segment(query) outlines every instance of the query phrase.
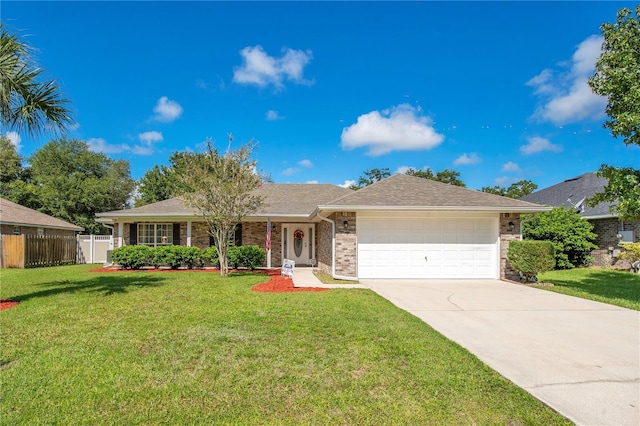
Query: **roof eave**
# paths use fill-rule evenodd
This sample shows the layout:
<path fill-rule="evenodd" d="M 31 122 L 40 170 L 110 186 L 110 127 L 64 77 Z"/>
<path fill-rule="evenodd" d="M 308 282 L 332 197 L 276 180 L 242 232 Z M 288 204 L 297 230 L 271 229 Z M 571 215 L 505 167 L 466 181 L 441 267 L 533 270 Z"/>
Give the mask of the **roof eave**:
<path fill-rule="evenodd" d="M 482 212 L 520 213 L 531 213 L 551 211 L 552 207 L 544 206 L 520 207 L 512 206 L 508 207 L 488 206 L 379 206 L 357 205 L 320 205 L 314 213 L 321 211 L 411 211 L 459 211 Z"/>
<path fill-rule="evenodd" d="M 14 226 L 40 227 L 45 228 L 54 229 L 67 230 L 79 232 L 84 230 L 84 228 L 76 226 L 73 227 L 69 226 L 70 227 L 51 225 L 47 224 L 27 223 L 20 222 L 2 221 L 1 223 L 5 225 Z"/>

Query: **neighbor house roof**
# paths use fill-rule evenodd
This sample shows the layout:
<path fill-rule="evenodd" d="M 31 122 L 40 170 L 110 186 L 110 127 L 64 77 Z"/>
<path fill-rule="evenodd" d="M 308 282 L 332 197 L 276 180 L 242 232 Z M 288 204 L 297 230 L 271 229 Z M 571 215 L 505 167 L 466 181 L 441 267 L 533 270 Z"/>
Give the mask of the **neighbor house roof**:
<path fill-rule="evenodd" d="M 608 182 L 606 178 L 599 177 L 594 173 L 586 173 L 538 191 L 521 198 L 520 200 L 558 207 L 573 208 L 585 218 L 612 217 L 617 217 L 610 212 L 610 208 L 618 203 L 604 202 L 599 204 L 594 207 L 588 207 L 584 201 L 597 193 L 603 192 Z"/>
<path fill-rule="evenodd" d="M 327 204 L 319 206 L 319 210 L 331 211 L 348 209 L 353 210 L 458 210 L 481 211 L 522 212 L 536 212 L 550 210 L 541 205 L 496 195 L 472 190 L 423 178 L 401 174 L 396 174 L 388 178 L 379 181 L 371 185 L 346 195 Z"/>
<path fill-rule="evenodd" d="M 251 215 L 261 217 L 267 216 L 296 217 L 308 217 L 319 204 L 325 203 L 354 191 L 330 184 L 264 184 L 253 192 L 257 195 L 265 197 L 265 203 L 259 211 Z M 100 217 L 145 217 L 150 216 L 173 217 L 191 217 L 198 214 L 196 209 L 188 206 L 179 197 L 166 200 L 131 209 L 120 210 L 96 214 Z"/>
<path fill-rule="evenodd" d="M 9 225 L 20 226 L 27 226 L 59 229 L 77 231 L 81 231 L 85 229 L 75 225 L 48 215 L 26 207 L 2 198 L 0 198 L 0 223 Z"/>

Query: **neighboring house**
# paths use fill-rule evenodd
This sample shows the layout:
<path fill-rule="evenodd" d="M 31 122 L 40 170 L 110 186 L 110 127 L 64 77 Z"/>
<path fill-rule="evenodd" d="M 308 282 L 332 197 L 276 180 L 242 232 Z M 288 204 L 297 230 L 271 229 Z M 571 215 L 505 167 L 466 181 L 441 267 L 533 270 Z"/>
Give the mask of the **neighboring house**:
<path fill-rule="evenodd" d="M 616 214 L 611 212 L 611 207 L 615 207 L 617 203 L 601 203 L 593 207 L 587 206 L 585 200 L 603 191 L 608 182 L 606 178 L 599 177 L 594 173 L 586 173 L 533 193 L 521 198 L 521 200 L 556 207 L 560 206 L 577 211 L 584 218 L 594 225 L 594 231 L 597 235 L 596 245 L 600 248 L 592 252 L 593 264 L 597 266 L 608 266 L 612 264 L 614 252 L 619 251 L 619 242 L 640 242 L 640 221 L 622 221 Z"/>
<path fill-rule="evenodd" d="M 78 226 L 37 211 L 12 202 L 6 199 L 0 198 L 0 234 L 3 235 L 56 235 L 73 236 L 84 229 Z"/>
<path fill-rule="evenodd" d="M 299 265 L 314 265 L 335 277 L 348 279 L 369 278 L 514 278 L 518 276 L 505 261 L 509 241 L 520 238 L 520 214 L 547 211 L 549 207 L 459 187 L 417 177 L 397 174 L 356 191 L 325 184 L 264 184 L 255 192 L 266 197 L 264 208 L 244 219 L 236 235 L 236 244 L 257 245 L 266 249 L 269 223 L 271 234 L 266 266 L 281 266 L 283 259 L 292 259 Z M 99 221 L 113 228 L 117 246 L 132 244 L 160 245 L 177 244 L 207 248 L 211 243 L 206 226 L 195 210 L 186 206 L 178 197 L 141 207 L 97 214 Z"/>

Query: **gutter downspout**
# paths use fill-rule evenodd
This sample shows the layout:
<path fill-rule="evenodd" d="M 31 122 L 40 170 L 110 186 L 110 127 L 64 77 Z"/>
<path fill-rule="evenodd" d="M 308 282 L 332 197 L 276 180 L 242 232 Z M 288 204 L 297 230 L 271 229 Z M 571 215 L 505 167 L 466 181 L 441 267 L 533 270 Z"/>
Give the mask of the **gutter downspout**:
<path fill-rule="evenodd" d="M 335 270 L 335 262 L 336 242 L 335 233 L 336 235 L 335 226 L 335 221 L 321 216 L 318 211 L 317 217 L 321 218 L 320 219 L 330 223 L 332 226 L 332 257 L 331 274 L 333 278 L 338 279 L 344 280 L 357 281 L 357 277 L 349 277 L 340 275 L 336 275 Z"/>

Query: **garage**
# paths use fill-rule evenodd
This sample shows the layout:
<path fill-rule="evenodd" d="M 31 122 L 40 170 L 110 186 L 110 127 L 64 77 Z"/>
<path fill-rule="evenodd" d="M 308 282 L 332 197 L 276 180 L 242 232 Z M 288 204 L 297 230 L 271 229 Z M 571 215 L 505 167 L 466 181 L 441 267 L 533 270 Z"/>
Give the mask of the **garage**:
<path fill-rule="evenodd" d="M 478 213 L 466 215 L 460 212 L 442 213 L 424 212 L 420 214 L 406 214 L 382 215 L 378 213 L 359 212 L 357 216 L 357 257 L 359 278 L 499 278 L 499 243 L 498 216 L 492 213 L 482 214 Z"/>

